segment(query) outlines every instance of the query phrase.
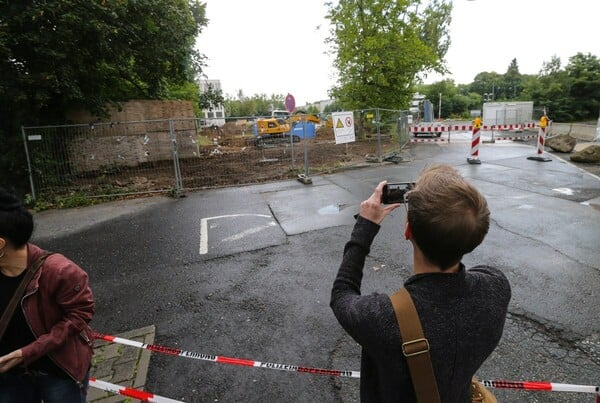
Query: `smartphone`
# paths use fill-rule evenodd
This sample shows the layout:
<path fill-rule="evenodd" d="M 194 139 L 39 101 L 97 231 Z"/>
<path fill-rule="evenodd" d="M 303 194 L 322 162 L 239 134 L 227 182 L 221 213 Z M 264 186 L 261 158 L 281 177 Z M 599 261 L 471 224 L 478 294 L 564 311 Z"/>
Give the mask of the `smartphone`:
<path fill-rule="evenodd" d="M 415 184 L 414 182 L 403 182 L 399 183 L 389 183 L 384 186 L 382 194 L 382 198 L 381 202 L 384 204 L 404 203 L 404 194 L 413 188 Z"/>

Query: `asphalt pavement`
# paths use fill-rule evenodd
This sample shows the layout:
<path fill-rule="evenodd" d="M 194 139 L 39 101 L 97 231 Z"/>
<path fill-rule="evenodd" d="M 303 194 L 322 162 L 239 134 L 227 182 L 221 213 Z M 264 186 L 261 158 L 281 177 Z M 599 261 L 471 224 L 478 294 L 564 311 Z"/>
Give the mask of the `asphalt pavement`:
<path fill-rule="evenodd" d="M 468 165 L 469 143 L 416 143 L 405 150 L 401 164 L 371 164 L 362 168 L 313 177 L 310 186 L 293 180 L 266 184 L 189 192 L 182 198 L 156 197 L 115 202 L 80 209 L 47 211 L 35 215 L 34 241 L 43 247 L 64 253 L 88 271 L 98 307 L 92 325 L 100 333 L 119 334 L 154 325 L 154 343 L 199 354 L 187 358 L 152 352 L 144 388 L 159 395 L 188 402 L 284 401 L 289 402 L 358 402 L 358 379 L 209 362 L 198 357 L 224 356 L 268 363 L 357 371 L 360 367 L 360 348 L 337 323 L 329 307 L 329 293 L 360 202 L 368 197 L 379 181 L 413 181 L 427 164 L 450 163 L 485 194 L 493 217 L 490 231 L 483 244 L 463 260 L 466 265 L 489 264 L 504 270 L 511 283 L 513 294 L 502 342 L 477 374 L 481 379 L 535 380 L 599 386 L 600 380 L 600 179 L 551 154 L 549 163 L 529 160 L 536 148 L 508 141 L 481 145 L 479 155 L 482 165 Z M 395 292 L 410 274 L 412 259 L 410 245 L 401 237 L 405 211 L 397 208 L 384 223 L 366 262 L 362 292 Z M 496 389 L 495 393 L 502 402 L 590 402 L 594 396 L 579 393 L 535 392 Z"/>

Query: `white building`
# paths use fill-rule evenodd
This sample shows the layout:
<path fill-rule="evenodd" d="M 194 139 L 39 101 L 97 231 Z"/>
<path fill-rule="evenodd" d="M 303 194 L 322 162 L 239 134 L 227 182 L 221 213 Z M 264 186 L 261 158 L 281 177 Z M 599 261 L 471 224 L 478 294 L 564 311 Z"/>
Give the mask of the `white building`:
<path fill-rule="evenodd" d="M 323 113 L 326 107 L 334 103 L 335 101 L 331 99 L 327 99 L 329 100 L 322 100 L 310 103 L 305 104 L 307 105 L 301 106 L 300 106 L 296 109 L 307 110 L 309 107 L 314 106 L 318 109 L 319 113 Z"/>
<path fill-rule="evenodd" d="M 225 111 L 223 105 L 220 105 L 213 109 L 203 109 L 202 112 L 203 121 L 203 125 L 207 126 L 211 126 L 215 125 L 219 127 L 225 125 Z M 210 86 L 214 90 L 221 90 L 221 85 L 220 80 L 214 80 L 204 79 L 199 81 L 199 84 L 201 92 L 207 92 Z"/>

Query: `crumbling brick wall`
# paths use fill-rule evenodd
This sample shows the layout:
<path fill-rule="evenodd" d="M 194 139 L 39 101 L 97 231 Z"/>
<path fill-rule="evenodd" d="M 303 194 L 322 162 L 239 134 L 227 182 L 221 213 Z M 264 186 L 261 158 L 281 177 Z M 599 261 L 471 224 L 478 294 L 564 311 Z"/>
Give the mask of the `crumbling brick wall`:
<path fill-rule="evenodd" d="M 194 155 L 197 130 L 192 102 L 188 101 L 135 100 L 124 103 L 120 109 L 110 108 L 109 118 L 101 121 L 95 116 L 84 110 L 71 110 L 66 117 L 75 124 L 87 124 L 88 128 L 75 130 L 69 142 L 69 156 L 74 172 L 90 172 L 122 166 L 134 167 L 147 162 L 172 160 L 172 143 L 169 130 L 169 119 L 173 119 L 172 123 L 178 143 L 178 152 L 180 157 L 190 157 Z"/>

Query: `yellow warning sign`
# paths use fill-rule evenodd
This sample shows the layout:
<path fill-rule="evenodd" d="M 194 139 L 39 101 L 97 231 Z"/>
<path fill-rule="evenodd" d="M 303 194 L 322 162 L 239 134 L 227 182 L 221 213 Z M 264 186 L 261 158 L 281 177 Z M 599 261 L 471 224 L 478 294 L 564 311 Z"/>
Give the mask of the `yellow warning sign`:
<path fill-rule="evenodd" d="M 342 120 L 338 118 L 337 120 L 336 127 L 337 128 L 344 128 L 344 125 L 342 121 L 340 121 Z"/>

